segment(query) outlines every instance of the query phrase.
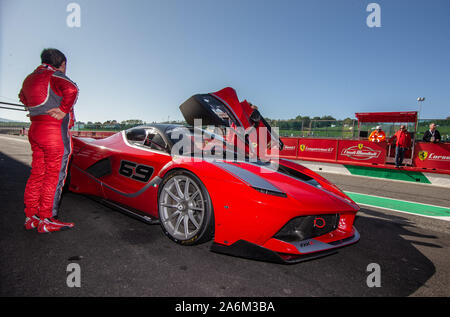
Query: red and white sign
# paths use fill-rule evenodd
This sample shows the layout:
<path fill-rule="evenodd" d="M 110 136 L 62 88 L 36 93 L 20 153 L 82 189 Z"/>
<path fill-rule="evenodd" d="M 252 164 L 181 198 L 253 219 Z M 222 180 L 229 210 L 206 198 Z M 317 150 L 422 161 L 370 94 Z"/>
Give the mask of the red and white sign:
<path fill-rule="evenodd" d="M 359 160 L 368 160 L 377 158 L 380 156 L 381 152 L 380 150 L 375 150 L 360 143 L 360 144 L 356 145 L 346 148 L 342 149 L 341 155 L 346 156 L 352 159 Z"/>
<path fill-rule="evenodd" d="M 413 165 L 417 167 L 431 169 L 435 169 L 450 170 L 450 144 L 438 144 L 418 142 L 415 145 L 413 160 Z"/>
<path fill-rule="evenodd" d="M 339 148 L 337 160 L 347 162 L 357 162 L 375 164 L 384 164 L 386 155 L 386 142 L 376 143 L 368 141 L 354 140 L 339 140 Z"/>

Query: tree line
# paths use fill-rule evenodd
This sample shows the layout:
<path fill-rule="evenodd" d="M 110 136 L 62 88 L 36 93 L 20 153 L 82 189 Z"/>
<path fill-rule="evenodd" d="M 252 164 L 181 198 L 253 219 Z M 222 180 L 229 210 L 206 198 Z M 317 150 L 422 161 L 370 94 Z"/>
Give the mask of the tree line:
<path fill-rule="evenodd" d="M 329 127 L 333 125 L 338 126 L 352 125 L 354 120 L 355 119 L 347 118 L 342 120 L 338 120 L 332 116 L 329 115 L 320 117 L 316 116 L 317 117 L 301 116 L 300 115 L 291 119 L 275 119 L 265 118 L 268 123 L 272 126 L 277 127 L 281 130 L 300 130 L 308 128 L 314 120 L 314 128 Z M 125 120 L 120 122 L 116 120 L 108 120 L 104 122 L 95 122 L 89 121 L 85 123 L 83 122 L 79 122 L 77 123 L 86 127 L 95 128 L 119 128 L 147 124 L 143 120 L 133 119 L 129 120 Z M 158 122 L 160 123 L 181 124 L 185 124 L 185 121 L 170 121 Z"/>
<path fill-rule="evenodd" d="M 340 127 L 357 127 L 357 120 L 348 117 L 344 119 L 337 119 L 330 115 L 320 117 L 318 116 L 312 117 L 299 115 L 294 118 L 288 119 L 278 119 L 264 118 L 271 126 L 280 128 L 278 130 L 291 130 L 300 131 L 308 130 L 310 127 L 314 129 Z M 80 128 L 85 129 L 97 129 L 101 130 L 108 129 L 118 129 L 116 130 L 126 129 L 148 123 L 137 119 L 131 119 L 122 121 L 112 120 L 108 120 L 104 122 L 95 122 L 89 121 L 85 123 L 83 122 L 77 122 Z M 423 128 L 431 122 L 435 123 L 439 126 L 446 127 L 450 126 L 450 116 L 445 119 L 433 120 L 420 120 L 418 125 Z M 157 122 L 159 123 L 168 124 L 166 123 L 175 124 L 185 124 L 185 121 L 179 120 L 173 120 L 171 121 Z M 158 123 L 156 122 L 150 122 L 153 123 Z"/>

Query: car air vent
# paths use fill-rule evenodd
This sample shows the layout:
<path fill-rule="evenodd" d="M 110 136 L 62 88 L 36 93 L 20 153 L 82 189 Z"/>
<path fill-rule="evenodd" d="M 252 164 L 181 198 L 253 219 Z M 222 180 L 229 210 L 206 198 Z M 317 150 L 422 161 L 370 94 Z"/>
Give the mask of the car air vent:
<path fill-rule="evenodd" d="M 319 185 L 313 178 L 298 171 L 282 165 L 279 165 L 279 169 L 278 170 L 279 172 L 298 179 L 303 181 L 308 182 L 315 186 L 317 186 L 315 184 Z"/>
<path fill-rule="evenodd" d="M 339 214 L 325 214 L 321 215 L 314 215 L 297 217 L 290 220 L 274 237 L 275 238 L 282 241 L 289 242 L 300 241 L 320 236 L 328 233 L 335 230 L 338 226 L 340 217 L 339 218 Z"/>
<path fill-rule="evenodd" d="M 112 171 L 111 162 L 109 158 L 105 158 L 98 161 L 85 170 L 87 171 L 86 172 L 97 178 L 100 178 L 105 176 L 111 174 Z"/>

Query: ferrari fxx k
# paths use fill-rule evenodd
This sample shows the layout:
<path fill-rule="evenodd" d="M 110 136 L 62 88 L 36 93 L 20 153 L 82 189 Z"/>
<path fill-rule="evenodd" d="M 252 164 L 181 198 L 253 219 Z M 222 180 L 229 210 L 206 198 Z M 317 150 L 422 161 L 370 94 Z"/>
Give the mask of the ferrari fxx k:
<path fill-rule="evenodd" d="M 232 131 L 252 128 L 263 131 L 270 143 L 269 148 L 282 148 L 283 144 L 255 107 L 246 101 L 240 102 L 233 88 L 226 88 L 214 93 L 194 95 L 179 107 L 190 127 L 168 124 L 154 124 L 141 126 L 122 131 L 103 139 L 73 137 L 73 155 L 71 164 L 69 189 L 73 192 L 93 196 L 108 205 L 150 223 L 159 223 L 164 233 L 174 242 L 184 245 L 196 245 L 213 239 L 211 251 L 260 260 L 284 263 L 293 263 L 333 253 L 338 248 L 352 244 L 359 240 L 359 234 L 353 225 L 359 207 L 337 187 L 319 175 L 297 163 L 287 160 L 262 157 L 257 154 L 250 159 L 253 146 L 247 138 L 241 137 L 245 156 L 240 156 L 235 144 L 230 146 L 230 140 L 241 138 L 229 133 L 217 133 L 218 129 L 227 128 Z M 202 120 L 202 126 L 214 126 L 213 131 L 193 126 L 196 120 Z"/>

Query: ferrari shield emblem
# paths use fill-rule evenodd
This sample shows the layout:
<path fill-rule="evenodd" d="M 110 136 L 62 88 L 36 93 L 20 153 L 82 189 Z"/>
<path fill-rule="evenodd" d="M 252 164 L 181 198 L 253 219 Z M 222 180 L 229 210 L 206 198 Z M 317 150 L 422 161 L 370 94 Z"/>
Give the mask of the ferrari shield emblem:
<path fill-rule="evenodd" d="M 420 151 L 418 154 L 419 159 L 423 161 L 428 157 L 428 152 L 424 151 Z"/>
<path fill-rule="evenodd" d="M 358 149 L 361 150 L 363 149 L 363 144 L 358 144 Z"/>
<path fill-rule="evenodd" d="M 300 150 L 303 151 L 305 150 L 306 146 L 303 144 L 300 145 Z"/>

